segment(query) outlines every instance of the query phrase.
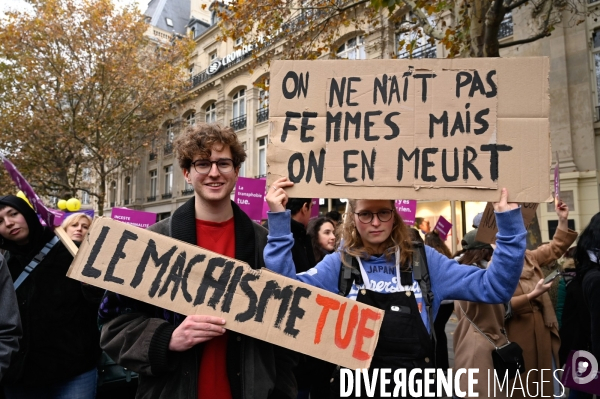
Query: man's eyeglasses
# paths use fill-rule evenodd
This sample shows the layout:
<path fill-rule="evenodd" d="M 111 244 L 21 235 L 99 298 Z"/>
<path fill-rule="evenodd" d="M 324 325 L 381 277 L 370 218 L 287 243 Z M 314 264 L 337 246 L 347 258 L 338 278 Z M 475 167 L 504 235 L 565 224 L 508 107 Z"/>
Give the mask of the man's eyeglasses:
<path fill-rule="evenodd" d="M 234 169 L 234 164 L 232 159 L 226 158 L 222 158 L 216 161 L 204 160 L 198 160 L 191 163 L 194 168 L 198 174 L 208 174 L 212 168 L 212 164 L 216 164 L 219 172 L 224 173 L 231 173 Z"/>
<path fill-rule="evenodd" d="M 394 211 L 390 209 L 385 209 L 378 212 L 364 211 L 354 213 L 358 216 L 359 221 L 366 224 L 371 223 L 375 214 L 381 222 L 385 222 L 389 221 L 392 217 Z"/>

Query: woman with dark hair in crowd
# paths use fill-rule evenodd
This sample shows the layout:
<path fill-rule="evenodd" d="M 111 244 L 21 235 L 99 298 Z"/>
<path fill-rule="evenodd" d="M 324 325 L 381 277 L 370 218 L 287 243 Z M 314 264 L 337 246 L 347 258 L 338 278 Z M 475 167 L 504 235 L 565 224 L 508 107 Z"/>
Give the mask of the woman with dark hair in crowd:
<path fill-rule="evenodd" d="M 592 218 L 587 226 L 579 238 L 575 255 L 577 279 L 581 282 L 584 301 L 589 313 L 590 321 L 591 353 L 598 359 L 600 359 L 600 213 L 596 213 Z"/>
<path fill-rule="evenodd" d="M 335 223 L 327 217 L 321 216 L 310 221 L 307 228 L 307 232 L 311 239 L 312 247 L 316 263 L 320 262 L 326 255 L 332 253 L 335 248 L 336 239 L 335 232 Z"/>
<path fill-rule="evenodd" d="M 445 327 L 454 310 L 454 304 L 452 300 L 444 300 L 441 304 L 437 315 L 434 321 L 434 328 L 436 339 L 436 367 L 447 371 L 450 367 L 448 356 L 448 343 L 445 331 Z M 431 247 L 448 258 L 452 258 L 452 255 L 446 244 L 441 239 L 437 231 L 435 231 L 426 234 L 424 240 L 424 244 Z"/>
<path fill-rule="evenodd" d="M 479 368 L 477 383 L 473 387 L 473 392 L 482 397 L 493 396 L 497 398 L 507 398 L 509 394 L 505 391 L 495 391 L 494 394 L 489 393 L 488 388 L 494 382 L 493 377 L 488 378 L 488 371 L 494 371 L 491 354 L 494 346 L 499 347 L 505 345 L 507 341 L 506 335 L 502 332 L 504 325 L 505 308 L 503 304 L 491 304 L 454 300 L 454 309 L 458 322 L 453 336 L 454 358 L 454 369 L 460 369 Z M 463 248 L 456 253 L 456 258 L 460 264 L 470 267 L 482 269 L 487 269 L 492 257 L 493 249 L 490 244 L 476 241 L 477 228 L 466 234 L 461 243 Z M 467 392 L 468 385 L 466 375 L 460 379 L 459 387 L 461 391 Z M 493 345 L 489 340 L 493 340 Z"/>
<path fill-rule="evenodd" d="M 5 399 L 21 398 L 32 399 L 93 399 L 96 393 L 97 365 L 100 353 L 97 319 L 98 304 L 87 301 L 81 283 L 65 276 L 74 258 L 50 229 L 42 225 L 33 209 L 21 198 L 11 195 L 0 197 L 0 248 L 8 250 L 10 254 L 8 265 L 12 279 L 17 286 L 16 291 L 23 328 L 23 335 L 19 350 L 12 360 L 2 382 Z M 41 253 L 46 253 L 39 264 L 34 258 L 39 259 Z M 27 265 L 30 272 L 24 272 Z"/>
<path fill-rule="evenodd" d="M 517 204 L 507 202 L 508 193 L 503 188 L 500 202 L 494 204 L 499 229 L 497 257 L 499 265 L 485 270 L 464 267 L 427 246 L 424 249 L 428 267 L 430 286 L 423 285 L 434 294 L 430 313 L 427 308 L 422 290 L 412 274 L 412 260 L 414 251 L 407 228 L 395 208 L 393 200 L 349 200 L 347 214 L 341 227 L 341 245 L 335 252 L 327 256 L 314 268 L 302 273 L 296 273 L 291 252 L 293 240 L 290 230 L 290 212 L 285 209 L 288 198 L 285 189 L 294 185 L 286 177 L 275 181 L 269 189 L 266 197 L 270 210 L 268 214 L 270 230 L 264 256 L 266 266 L 274 271 L 335 293 L 339 292 L 340 273 L 343 261 L 348 263 L 348 257 L 354 258 L 363 279 L 352 281 L 347 297 L 386 310 L 383 318 L 378 341 L 371 363 L 370 374 L 376 368 L 406 369 L 407 376 L 414 369 L 436 368 L 432 361 L 434 352 L 430 334 L 431 328 L 430 319 L 435 318 L 441 301 L 445 299 L 463 299 L 473 301 L 498 303 L 509 300 L 520 274 L 525 246 L 525 231 L 520 210 Z M 414 384 L 424 384 L 419 376 Z M 400 328 L 402 336 L 398 337 Z"/>

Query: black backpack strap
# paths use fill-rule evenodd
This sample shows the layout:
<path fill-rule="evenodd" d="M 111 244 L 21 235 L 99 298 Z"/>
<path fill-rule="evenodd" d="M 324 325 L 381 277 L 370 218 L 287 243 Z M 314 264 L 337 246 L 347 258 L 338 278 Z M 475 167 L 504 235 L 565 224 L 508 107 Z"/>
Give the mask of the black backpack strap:
<path fill-rule="evenodd" d="M 434 345 L 437 342 L 435 334 L 433 313 L 432 309 L 434 300 L 434 294 L 431 288 L 431 284 L 427 259 L 425 252 L 424 244 L 419 242 L 414 241 L 412 244 L 413 248 L 413 277 L 418 282 L 421 289 L 423 299 L 426 309 L 428 317 L 430 329 L 430 335 L 434 341 Z"/>
<path fill-rule="evenodd" d="M 360 284 L 362 283 L 362 276 L 361 276 L 357 259 L 344 252 L 343 251 L 341 255 L 342 259 L 338 284 L 339 290 L 338 294 L 344 297 L 348 295 L 355 280 Z M 350 264 L 353 266 L 346 266 Z"/>
<path fill-rule="evenodd" d="M 58 236 L 54 236 L 50 241 L 45 244 L 45 245 L 41 250 L 30 262 L 24 269 L 19 276 L 14 282 L 13 285 L 15 290 L 20 286 L 29 275 L 42 261 L 45 257 L 59 240 Z"/>

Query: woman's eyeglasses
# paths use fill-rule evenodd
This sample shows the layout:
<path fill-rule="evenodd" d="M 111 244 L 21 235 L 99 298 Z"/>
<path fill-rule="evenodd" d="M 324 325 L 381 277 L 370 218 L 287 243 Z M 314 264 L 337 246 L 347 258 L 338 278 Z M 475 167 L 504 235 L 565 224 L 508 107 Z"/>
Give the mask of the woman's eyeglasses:
<path fill-rule="evenodd" d="M 354 212 L 358 217 L 359 221 L 366 224 L 371 223 L 375 214 L 381 222 L 385 222 L 389 221 L 392 217 L 394 211 L 390 209 L 385 209 L 378 212 L 364 211 L 358 212 Z"/>

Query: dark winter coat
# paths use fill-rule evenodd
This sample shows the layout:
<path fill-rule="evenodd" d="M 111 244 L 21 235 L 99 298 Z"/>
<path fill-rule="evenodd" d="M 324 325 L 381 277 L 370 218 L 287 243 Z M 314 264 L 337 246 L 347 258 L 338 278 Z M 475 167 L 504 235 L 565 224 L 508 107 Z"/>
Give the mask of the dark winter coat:
<path fill-rule="evenodd" d="M 81 283 L 66 276 L 73 258 L 64 245 L 59 241 L 16 291 L 23 332 L 19 350 L 13 358 L 2 383 L 29 386 L 50 384 L 67 380 L 95 368 L 100 355 L 99 336 L 96 319 L 98 305 L 86 300 Z M 15 196 L 0 197 L 0 205 L 9 205 L 24 215 L 29 228 L 29 241 L 27 245 L 20 246 L 8 240 L 1 240 L 0 248 L 9 250 L 8 266 L 13 281 L 17 279 L 25 267 L 55 235 L 52 231 L 42 226 L 36 214 L 25 201 Z"/>
<path fill-rule="evenodd" d="M 101 347 L 118 363 L 140 374 L 136 398 L 177 399 L 197 399 L 199 360 L 203 345 L 197 345 L 186 352 L 172 352 L 168 347 L 173 331 L 184 320 L 185 316 L 139 302 L 123 296 L 107 292 L 100 310 L 99 321 L 102 325 Z M 297 355 L 280 347 L 228 330 L 227 369 L 233 399 L 244 398 L 266 399 L 271 398 L 296 398 L 297 390 L 292 370 L 297 361 Z M 235 258 L 245 262 L 255 269 L 264 267 L 263 249 L 266 244 L 267 230 L 252 221 L 232 201 L 235 231 Z M 149 230 L 195 245 L 197 241 L 196 233 L 194 197 L 174 212 L 171 217 L 151 226 Z"/>

